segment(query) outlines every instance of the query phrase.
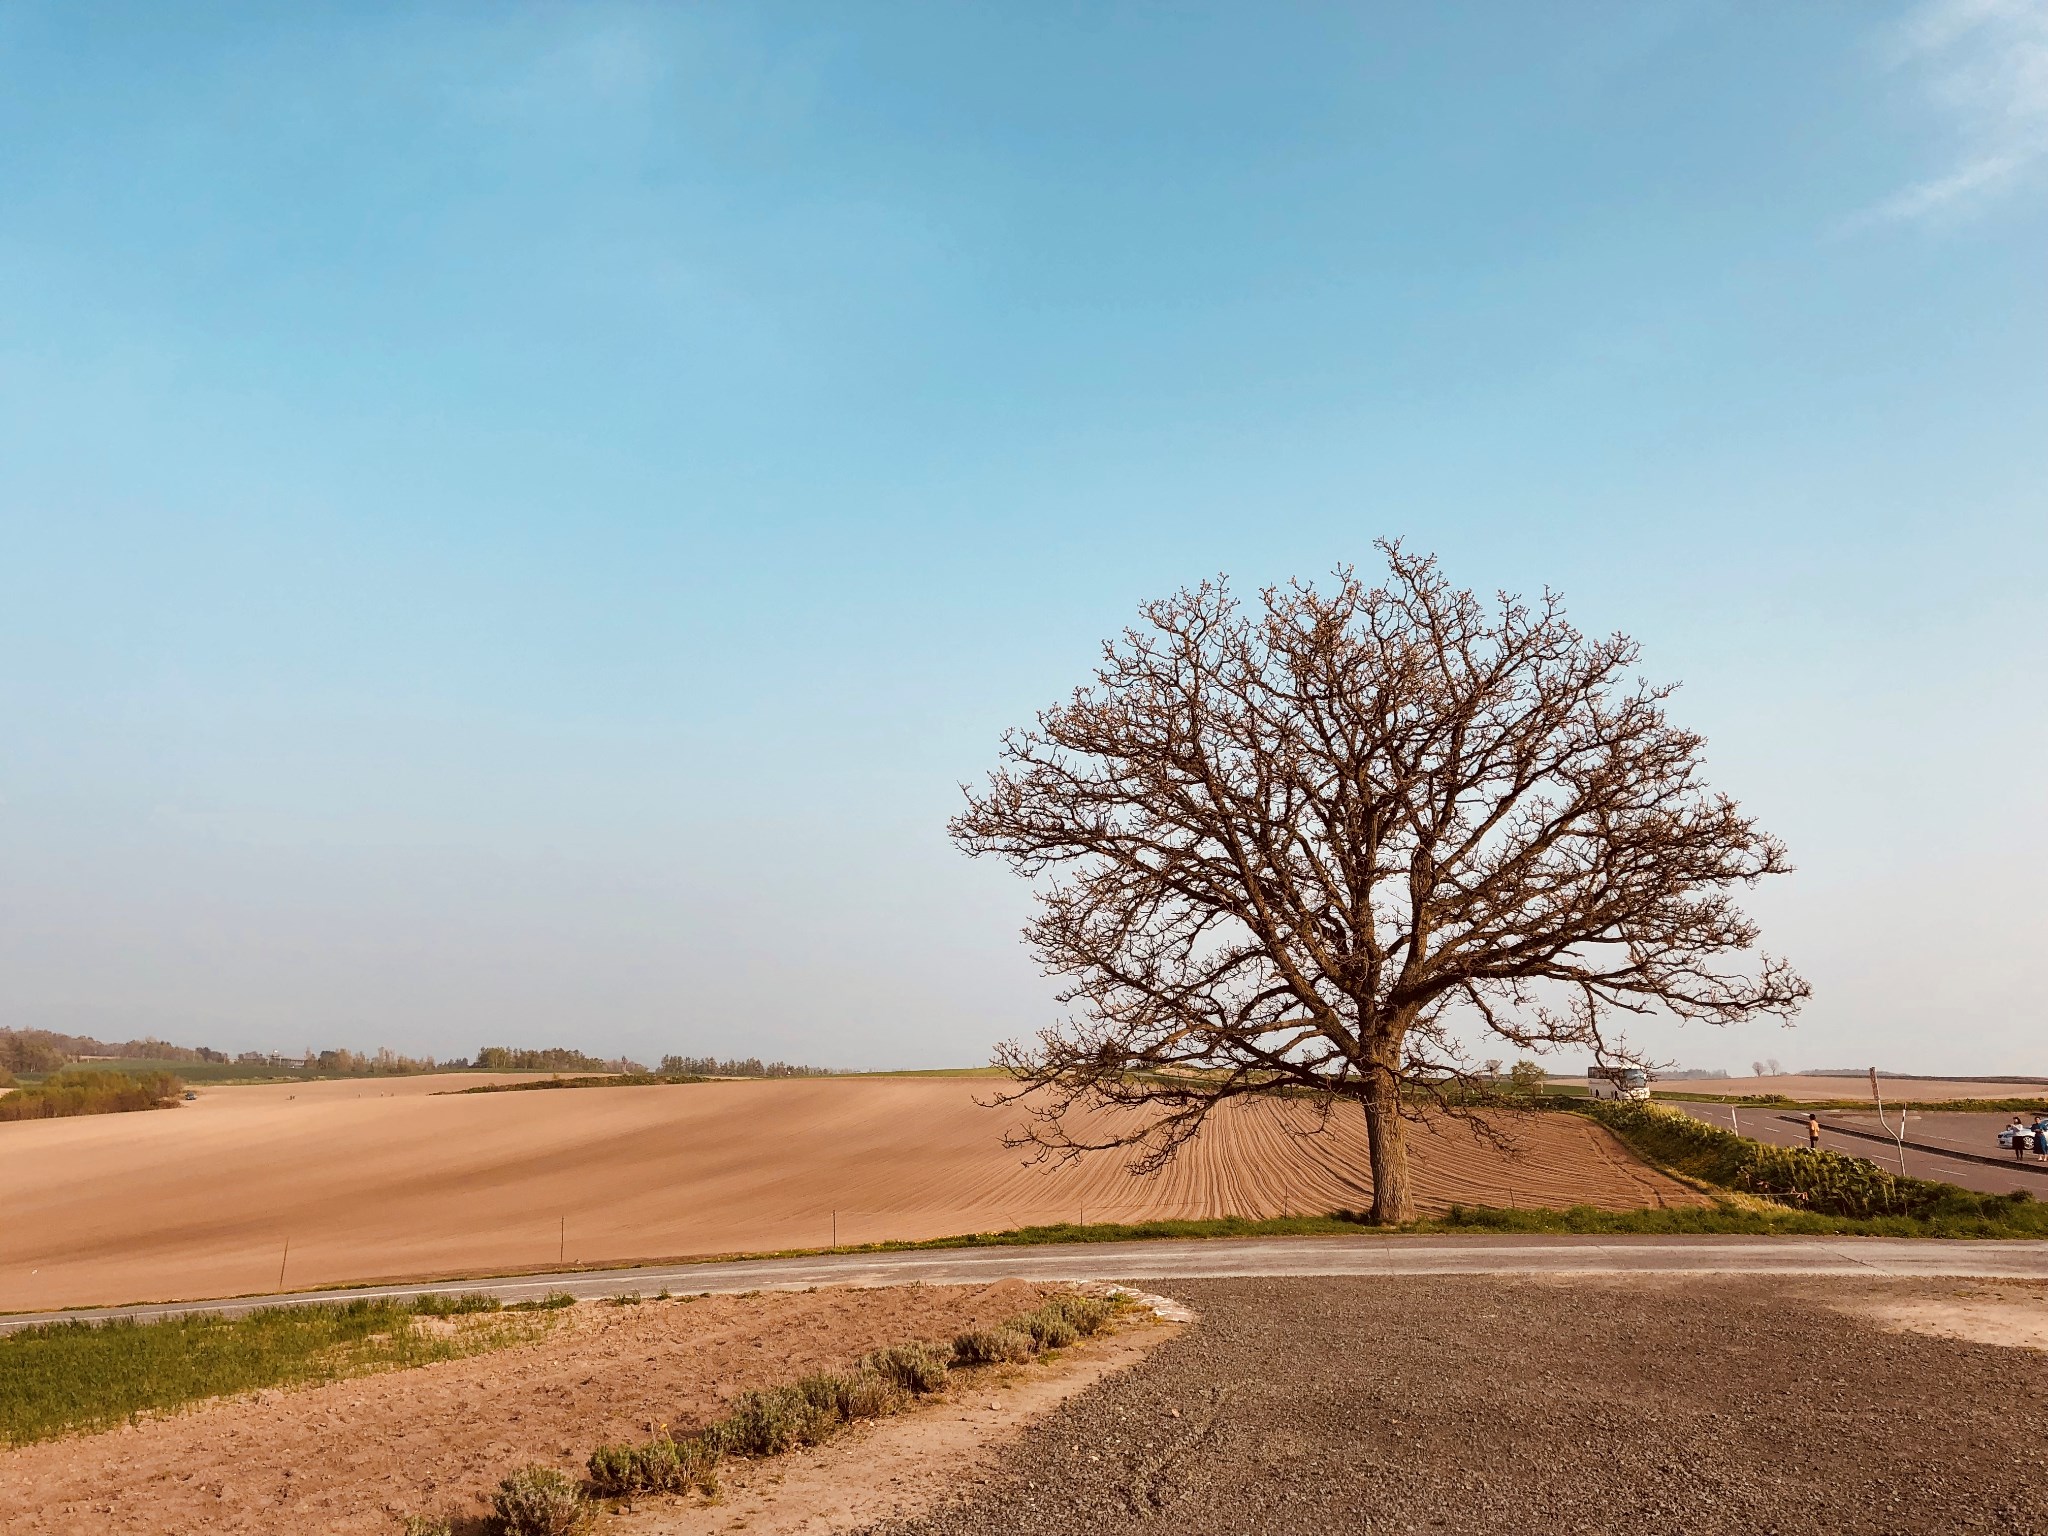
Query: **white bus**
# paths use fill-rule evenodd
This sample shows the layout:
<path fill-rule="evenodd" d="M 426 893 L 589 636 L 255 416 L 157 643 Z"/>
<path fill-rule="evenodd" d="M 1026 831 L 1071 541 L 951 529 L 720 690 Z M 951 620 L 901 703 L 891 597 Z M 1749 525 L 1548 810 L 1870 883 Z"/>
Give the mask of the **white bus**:
<path fill-rule="evenodd" d="M 1587 1075 L 1589 1094 L 1594 1099 L 1618 1099 L 1648 1100 L 1651 1096 L 1648 1077 L 1645 1071 L 1636 1067 L 1611 1067 L 1595 1066 L 1588 1069 Z"/>

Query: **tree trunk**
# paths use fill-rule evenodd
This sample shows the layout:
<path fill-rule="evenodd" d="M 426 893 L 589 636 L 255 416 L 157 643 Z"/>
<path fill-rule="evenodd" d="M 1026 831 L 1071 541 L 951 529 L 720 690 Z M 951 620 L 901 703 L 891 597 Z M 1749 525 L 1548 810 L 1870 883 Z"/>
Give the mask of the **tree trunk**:
<path fill-rule="evenodd" d="M 1363 1103 L 1368 1133 L 1373 1191 L 1372 1220 L 1379 1225 L 1395 1225 L 1414 1220 L 1415 1212 L 1406 1141 L 1406 1125 L 1398 1111 L 1398 1087 L 1390 1075 L 1375 1074 Z"/>

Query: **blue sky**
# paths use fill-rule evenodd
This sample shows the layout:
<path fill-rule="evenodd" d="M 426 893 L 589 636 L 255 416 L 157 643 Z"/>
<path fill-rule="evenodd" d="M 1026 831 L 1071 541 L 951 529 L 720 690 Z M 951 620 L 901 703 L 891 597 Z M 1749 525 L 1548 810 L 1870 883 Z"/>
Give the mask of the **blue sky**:
<path fill-rule="evenodd" d="M 1712 775 L 1790 842 L 1801 871 L 1751 905 L 1818 990 L 1798 1029 L 1667 1030 L 1652 1041 L 1683 1061 L 2048 1072 L 2037 962 L 2048 946 L 2048 711 L 2048 5 L 1953 0 L 1917 5 L 447 7 L 7 6 L 0 27 L 0 1022 L 275 1049 L 335 1043 L 454 1053 L 488 1041 L 769 1054 L 853 1067 L 968 1062 L 1053 1013 L 1018 939 L 1025 892 L 944 842 L 958 787 L 992 765 L 996 734 L 1067 691 L 1140 600 L 1221 571 L 1244 587 L 1370 558 L 1374 536 L 1401 535 L 1476 588 L 1561 589 L 1585 628 L 1630 630 L 1711 746 Z"/>

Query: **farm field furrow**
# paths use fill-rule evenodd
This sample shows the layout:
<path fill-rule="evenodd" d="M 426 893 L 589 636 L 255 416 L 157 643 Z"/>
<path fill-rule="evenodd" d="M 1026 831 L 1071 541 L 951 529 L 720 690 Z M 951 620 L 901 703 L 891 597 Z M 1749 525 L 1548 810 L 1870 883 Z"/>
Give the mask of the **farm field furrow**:
<path fill-rule="evenodd" d="M 1265 1104 L 1234 1107 L 1159 1176 L 1134 1181 L 1113 1156 L 1062 1166 L 1031 1166 L 999 1140 L 1019 1111 L 981 1108 L 989 1086 L 969 1079 L 876 1079 L 761 1081 L 436 1097 L 433 1080 L 219 1088 L 174 1111 L 0 1126 L 0 1311 L 216 1296 L 362 1281 L 924 1238 L 1052 1222 L 1318 1213 L 1368 1204 L 1372 1185 L 1361 1118 L 1340 1112 L 1322 1135 L 1300 1136 L 1313 1122 Z M 1633 1161 L 1603 1130 L 1572 1114 L 1519 1117 L 1506 1153 L 1450 1122 L 1418 1127 L 1411 1146 L 1423 1209 L 1454 1203 L 1636 1206 L 1696 1202 L 1692 1192 Z"/>

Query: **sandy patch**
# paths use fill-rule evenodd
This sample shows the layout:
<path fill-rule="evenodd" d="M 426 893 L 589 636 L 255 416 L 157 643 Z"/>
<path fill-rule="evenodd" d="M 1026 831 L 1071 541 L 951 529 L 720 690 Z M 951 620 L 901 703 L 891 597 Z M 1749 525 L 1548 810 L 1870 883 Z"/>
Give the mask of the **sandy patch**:
<path fill-rule="evenodd" d="M 434 1096 L 473 1077 L 219 1088 L 178 1111 L 0 1124 L 0 1311 L 266 1293 L 277 1289 L 664 1259 L 930 1237 L 1051 1222 L 1312 1213 L 1369 1205 L 1372 1185 L 1361 1116 L 1338 1114 L 1325 1135 L 1299 1136 L 1306 1122 L 1280 1106 L 1240 1105 L 1218 1115 L 1201 1141 L 1155 1178 L 1134 1181 L 1113 1157 L 1055 1169 L 1028 1166 L 999 1139 L 1018 1111 L 982 1109 L 989 1082 L 957 1079 L 822 1079 Z M 1455 1124 L 1417 1130 L 1412 1142 L 1418 1202 L 1426 1212 L 1461 1203 L 1626 1207 L 1698 1201 L 1688 1189 L 1645 1168 L 1582 1116 L 1527 1116 L 1505 1155 Z"/>
<path fill-rule="evenodd" d="M 1833 1302 L 1837 1310 L 1873 1321 L 1893 1330 L 2003 1346 L 2048 1351 L 2048 1282 L 1972 1282 L 1909 1295 L 1864 1294 Z"/>
<path fill-rule="evenodd" d="M 570 1309 L 549 1339 L 494 1354 L 292 1392 L 259 1393 L 134 1427 L 0 1452 L 0 1528 L 10 1533 L 94 1533 L 129 1536 L 166 1532 L 357 1533 L 391 1536 L 398 1515 L 417 1512 L 481 1514 L 485 1492 L 518 1466 L 540 1461 L 580 1475 L 587 1453 L 601 1442 L 646 1438 L 659 1423 L 686 1429 L 716 1416 L 736 1392 L 847 1364 L 866 1350 L 914 1338 L 945 1339 L 962 1328 L 988 1326 L 1030 1309 L 1049 1288 L 1007 1281 L 996 1285 L 777 1293 Z"/>
<path fill-rule="evenodd" d="M 818 1536 L 864 1529 L 880 1520 L 907 1517 L 968 1496 L 992 1478 L 998 1452 L 1034 1422 L 1069 1397 L 1142 1361 L 1157 1345 L 1179 1331 L 1178 1323 L 1160 1321 L 1126 1325 L 1113 1334 L 1084 1342 L 1050 1361 L 959 1377 L 945 1395 L 895 1418 L 864 1424 L 822 1447 L 755 1464 L 729 1463 L 722 1476 L 721 1500 L 714 1504 L 696 1498 L 647 1500 L 600 1522 L 605 1536 L 704 1536 L 743 1529 L 750 1536 Z"/>

